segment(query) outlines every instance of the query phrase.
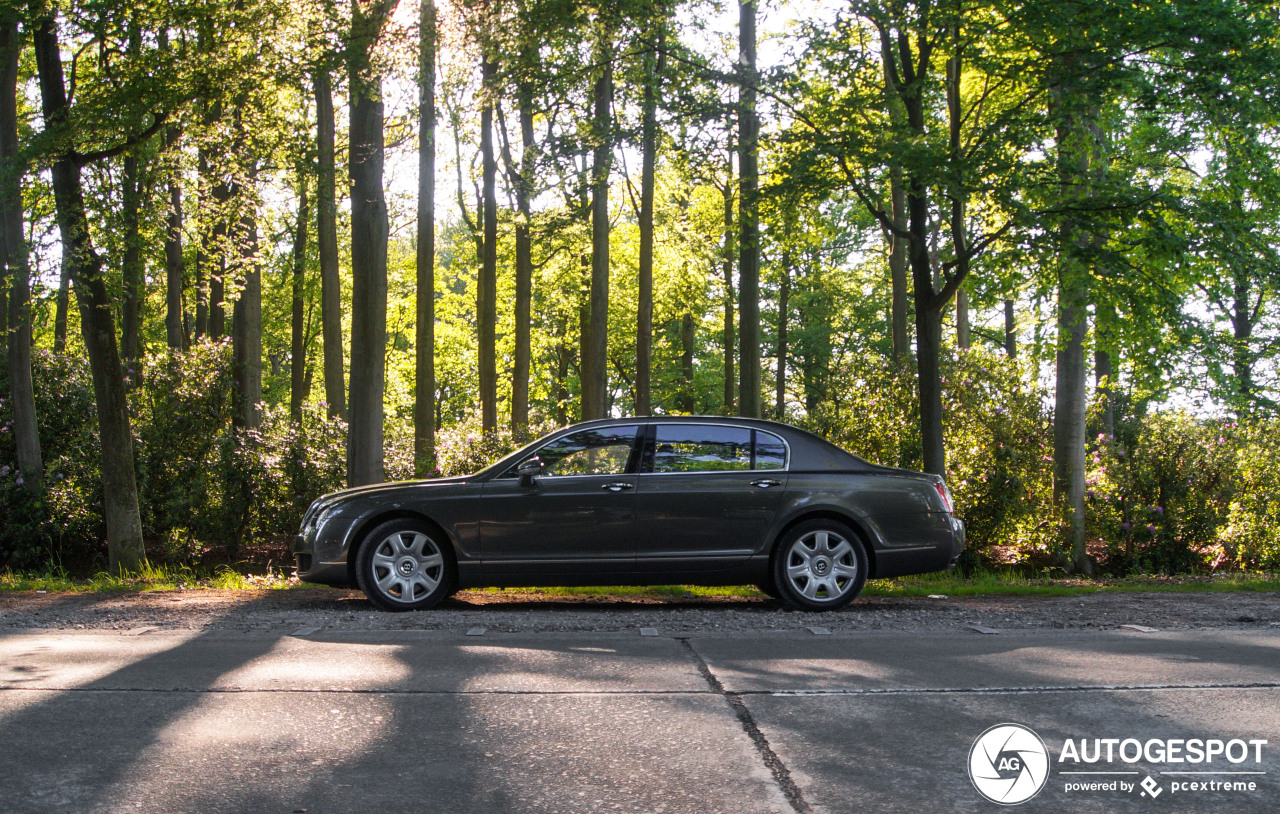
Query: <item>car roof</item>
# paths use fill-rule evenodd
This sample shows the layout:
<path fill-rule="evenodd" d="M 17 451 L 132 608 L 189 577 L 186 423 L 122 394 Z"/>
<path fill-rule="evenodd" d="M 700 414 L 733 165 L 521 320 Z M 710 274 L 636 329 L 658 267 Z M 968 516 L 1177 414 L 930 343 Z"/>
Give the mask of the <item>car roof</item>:
<path fill-rule="evenodd" d="M 651 415 L 645 416 L 606 418 L 577 423 L 557 431 L 554 436 L 569 431 L 599 427 L 662 424 L 693 424 L 738 426 L 771 432 L 783 438 L 790 450 L 789 469 L 793 471 L 866 471 L 880 468 L 803 429 L 771 420 L 734 416 L 700 415 Z"/>

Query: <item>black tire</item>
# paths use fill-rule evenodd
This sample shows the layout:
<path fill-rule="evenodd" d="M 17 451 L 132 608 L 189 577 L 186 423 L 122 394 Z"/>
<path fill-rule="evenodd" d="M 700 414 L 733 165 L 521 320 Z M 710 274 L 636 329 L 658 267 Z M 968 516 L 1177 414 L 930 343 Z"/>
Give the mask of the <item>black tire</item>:
<path fill-rule="evenodd" d="M 835 521 L 820 518 L 803 522 L 788 530 L 776 547 L 771 571 L 782 601 L 793 607 L 808 611 L 828 611 L 845 607 L 861 592 L 867 578 L 868 560 L 864 547 L 857 535 L 845 525 Z"/>
<path fill-rule="evenodd" d="M 455 561 L 451 546 L 436 532 L 421 522 L 403 518 L 387 521 L 377 526 L 366 535 L 357 555 L 355 571 L 359 587 L 374 604 L 387 611 L 423 610 L 433 607 L 453 592 L 455 581 Z"/>

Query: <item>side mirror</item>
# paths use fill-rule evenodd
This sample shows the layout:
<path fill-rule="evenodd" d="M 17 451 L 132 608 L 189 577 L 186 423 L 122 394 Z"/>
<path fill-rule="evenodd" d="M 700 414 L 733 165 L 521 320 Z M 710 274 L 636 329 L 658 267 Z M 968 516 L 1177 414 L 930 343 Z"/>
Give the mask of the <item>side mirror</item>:
<path fill-rule="evenodd" d="M 535 477 L 541 475 L 543 470 L 543 464 L 539 458 L 533 457 L 523 462 L 518 466 L 517 470 L 520 486 L 528 488 L 533 486 Z"/>

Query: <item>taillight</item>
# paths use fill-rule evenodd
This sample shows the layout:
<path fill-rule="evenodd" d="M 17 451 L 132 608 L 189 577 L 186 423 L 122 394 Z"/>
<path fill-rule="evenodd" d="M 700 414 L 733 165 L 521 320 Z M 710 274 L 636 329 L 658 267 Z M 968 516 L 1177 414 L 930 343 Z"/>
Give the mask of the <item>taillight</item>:
<path fill-rule="evenodd" d="M 940 479 L 935 482 L 935 488 L 941 498 L 945 511 L 949 514 L 954 513 L 954 503 L 950 492 L 944 481 Z"/>

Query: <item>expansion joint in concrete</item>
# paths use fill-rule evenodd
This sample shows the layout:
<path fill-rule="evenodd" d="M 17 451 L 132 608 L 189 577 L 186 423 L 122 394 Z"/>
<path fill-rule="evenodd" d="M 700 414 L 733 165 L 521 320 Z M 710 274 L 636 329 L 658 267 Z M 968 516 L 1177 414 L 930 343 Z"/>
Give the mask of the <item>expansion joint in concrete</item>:
<path fill-rule="evenodd" d="M 753 718 L 740 693 L 727 691 L 705 661 L 686 637 L 676 637 L 687 652 L 712 692 L 723 697 L 732 710 L 786 799 L 797 814 L 813 814 L 813 810 L 806 801 L 799 787 L 795 782 L 785 764 L 773 749 Z"/>

